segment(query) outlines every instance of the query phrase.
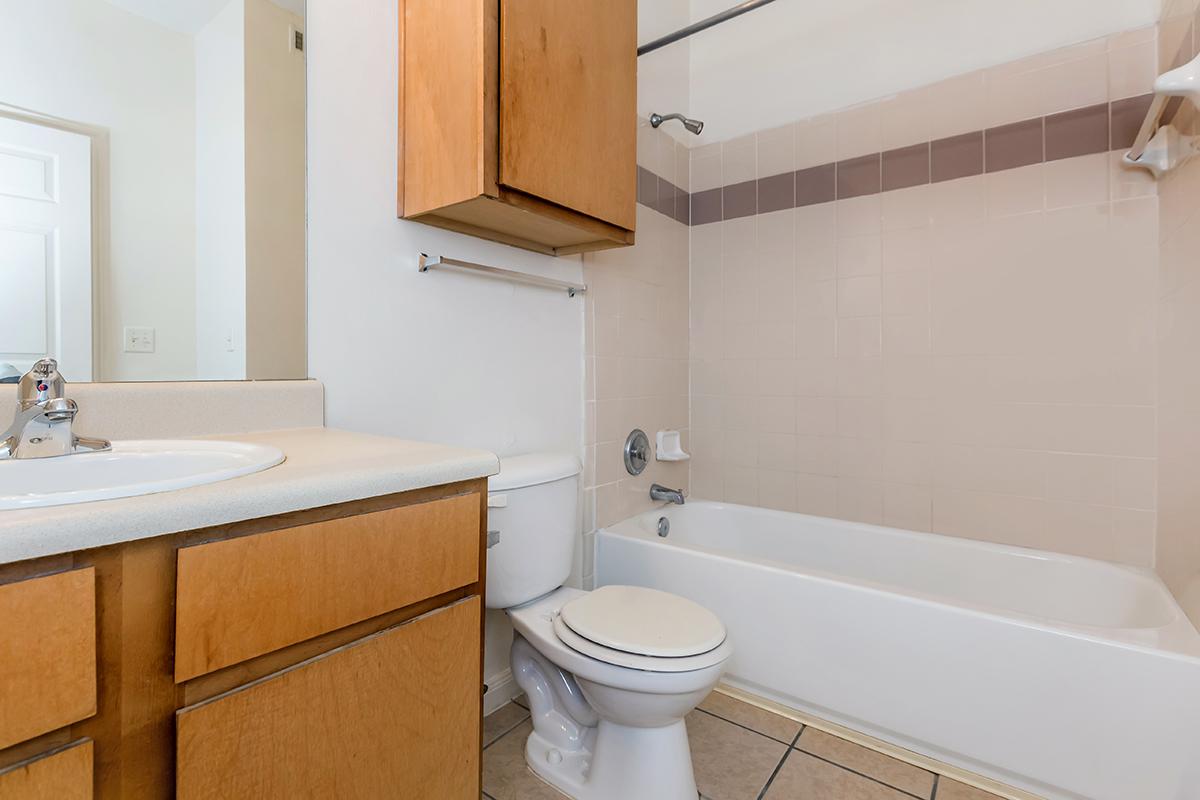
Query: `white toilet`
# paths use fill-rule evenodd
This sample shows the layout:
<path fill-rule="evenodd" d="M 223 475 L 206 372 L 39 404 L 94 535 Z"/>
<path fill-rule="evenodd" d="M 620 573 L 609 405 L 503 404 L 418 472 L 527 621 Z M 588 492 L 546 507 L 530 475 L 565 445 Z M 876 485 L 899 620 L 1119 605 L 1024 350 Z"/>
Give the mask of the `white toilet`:
<path fill-rule="evenodd" d="M 652 589 L 610 585 L 589 592 L 563 587 L 571 569 L 575 536 L 579 526 L 579 461 L 571 454 L 533 454 L 501 459 L 501 472 L 489 479 L 489 539 L 486 606 L 506 610 L 516 632 L 511 654 L 513 676 L 530 701 L 533 730 L 526 743 L 526 762 L 539 777 L 576 800 L 696 800 L 697 793 L 683 718 L 714 688 L 733 649 L 717 616 L 687 599 Z"/>

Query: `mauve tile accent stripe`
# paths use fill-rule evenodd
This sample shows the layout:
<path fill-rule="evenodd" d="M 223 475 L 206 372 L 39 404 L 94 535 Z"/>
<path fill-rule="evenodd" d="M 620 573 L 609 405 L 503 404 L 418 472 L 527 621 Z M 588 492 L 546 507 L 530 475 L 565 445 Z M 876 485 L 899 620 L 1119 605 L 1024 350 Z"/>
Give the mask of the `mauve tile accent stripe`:
<path fill-rule="evenodd" d="M 716 188 L 691 194 L 690 215 L 692 225 L 700 225 L 720 221 L 722 217 L 722 188 Z"/>
<path fill-rule="evenodd" d="M 984 161 L 984 140 L 982 130 L 931 142 L 931 182 L 936 183 L 982 174 Z"/>
<path fill-rule="evenodd" d="M 1045 159 L 1051 161 L 1091 154 L 1106 152 L 1109 148 L 1109 105 L 1105 103 L 1048 116 L 1045 120 Z"/>
<path fill-rule="evenodd" d="M 659 179 L 657 175 L 639 165 L 637 169 L 637 202 L 653 208 L 658 203 L 658 185 Z"/>
<path fill-rule="evenodd" d="M 930 180 L 930 144 L 925 143 L 889 151 L 882 153 L 882 191 L 888 191 L 928 184 Z"/>
<path fill-rule="evenodd" d="M 803 207 L 832 201 L 836 199 L 836 165 L 832 163 L 796 171 L 795 176 L 795 207 Z"/>
<path fill-rule="evenodd" d="M 1044 159 L 1043 118 L 1034 119 L 988 129 L 985 133 L 985 169 L 989 173 L 1041 163 Z"/>
<path fill-rule="evenodd" d="M 757 181 L 752 180 L 723 187 L 722 192 L 722 217 L 726 220 L 755 215 L 757 211 Z"/>
<path fill-rule="evenodd" d="M 674 217 L 676 199 L 680 191 L 672 184 L 662 177 L 658 177 L 658 200 L 656 204 L 652 206 L 655 210 L 669 217 Z"/>
<path fill-rule="evenodd" d="M 936 183 L 1066 158 L 1125 149 L 1131 146 L 1154 96 L 1147 94 L 906 147 L 715 189 L 691 195 L 676 189 L 675 218 L 695 225 L 906 188 L 931 182 Z M 639 203 L 643 192 L 643 170 L 639 166 Z"/>
<path fill-rule="evenodd" d="M 795 204 L 795 172 L 782 174 L 759 179 L 757 188 L 758 196 L 758 213 L 769 213 L 775 211 L 793 208 Z"/>
<path fill-rule="evenodd" d="M 879 193 L 881 188 L 881 154 L 877 153 L 843 161 L 837 163 L 837 199 L 846 199 Z"/>
<path fill-rule="evenodd" d="M 1135 143 L 1136 137 L 1153 101 L 1153 94 L 1149 94 L 1115 101 L 1111 104 L 1110 113 L 1110 149 L 1119 149 L 1130 148 Z"/>
<path fill-rule="evenodd" d="M 690 200 L 690 194 L 680 189 L 680 193 L 677 198 L 675 208 L 674 219 L 682 224 L 687 225 L 691 225 Z"/>

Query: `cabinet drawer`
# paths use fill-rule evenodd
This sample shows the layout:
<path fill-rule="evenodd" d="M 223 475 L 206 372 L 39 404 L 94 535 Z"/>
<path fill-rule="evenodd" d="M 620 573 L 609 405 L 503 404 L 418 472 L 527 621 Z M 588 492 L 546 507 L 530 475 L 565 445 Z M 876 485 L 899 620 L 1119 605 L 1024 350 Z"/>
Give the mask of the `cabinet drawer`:
<path fill-rule="evenodd" d="M 479 581 L 481 497 L 477 492 L 413 505 L 179 549 L 177 567 L 175 680 L 180 682 Z"/>
<path fill-rule="evenodd" d="M 96 640 L 95 569 L 87 568 L 17 582 L 0 586 L 0 699 L 0 748 L 7 747 L 91 716 L 96 713 Z"/>
<path fill-rule="evenodd" d="M 181 800 L 221 800 L 228 797 L 267 800 L 302 797 L 403 798 L 410 800 L 479 800 L 481 599 L 474 596 L 207 701 L 177 712 L 177 797 Z"/>
<path fill-rule="evenodd" d="M 13 766 L 0 772 L 0 800 L 90 800 L 93 796 L 93 742 L 86 739 L 71 744 L 48 754 L 42 755 Z"/>

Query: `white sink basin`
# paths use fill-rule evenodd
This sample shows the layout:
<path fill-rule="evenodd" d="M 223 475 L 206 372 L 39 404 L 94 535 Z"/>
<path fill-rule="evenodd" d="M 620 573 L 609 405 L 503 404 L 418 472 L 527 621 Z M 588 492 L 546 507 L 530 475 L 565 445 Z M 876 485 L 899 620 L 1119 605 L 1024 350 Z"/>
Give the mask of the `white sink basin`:
<path fill-rule="evenodd" d="M 149 494 L 191 487 L 255 473 L 281 463 L 286 456 L 279 449 L 263 445 L 221 441 L 148 440 L 112 442 L 112 451 L 36 459 L 16 459 L 0 461 L 0 510 L 60 505 Z"/>

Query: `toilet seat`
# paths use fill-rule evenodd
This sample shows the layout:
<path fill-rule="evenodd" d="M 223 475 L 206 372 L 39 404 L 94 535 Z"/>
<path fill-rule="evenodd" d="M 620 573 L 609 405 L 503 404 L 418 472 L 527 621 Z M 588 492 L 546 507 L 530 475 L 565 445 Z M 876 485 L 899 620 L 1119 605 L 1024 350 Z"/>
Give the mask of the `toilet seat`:
<path fill-rule="evenodd" d="M 678 595 L 639 586 L 611 585 L 600 587 L 565 604 L 560 612 L 565 624 L 578 635 L 606 648 L 640 655 L 671 658 L 694 656 L 713 650 L 726 639 L 726 630 L 719 618 L 702 606 Z"/>
<path fill-rule="evenodd" d="M 701 606 L 679 596 L 647 588 L 628 586 L 604 586 L 565 603 L 553 620 L 554 632 L 561 642 L 577 652 L 612 665 L 653 672 L 683 672 L 707 668 L 725 659 L 727 655 L 725 627 L 717 617 Z"/>
<path fill-rule="evenodd" d="M 553 622 L 553 630 L 559 641 L 574 652 L 613 666 L 649 672 L 670 673 L 687 672 L 706 669 L 722 662 L 729 657 L 729 648 L 720 645 L 710 651 L 692 656 L 680 657 L 649 656 L 608 648 L 591 641 L 572 631 L 563 620 L 562 615 L 555 615 Z"/>

